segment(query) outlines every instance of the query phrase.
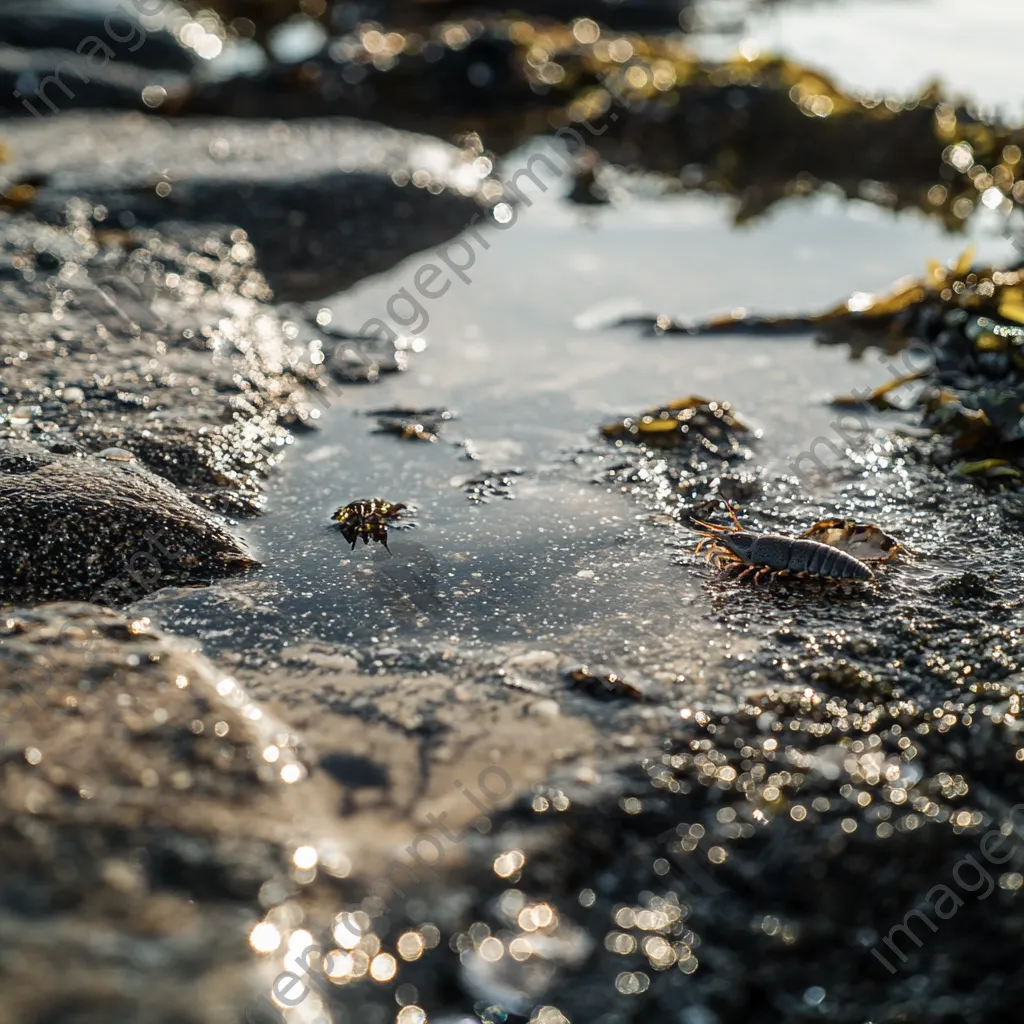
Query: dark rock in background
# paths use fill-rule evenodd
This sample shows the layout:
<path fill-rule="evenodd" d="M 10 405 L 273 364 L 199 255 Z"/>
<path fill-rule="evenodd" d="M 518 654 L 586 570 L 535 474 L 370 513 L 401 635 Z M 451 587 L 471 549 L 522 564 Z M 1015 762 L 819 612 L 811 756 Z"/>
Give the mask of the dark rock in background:
<path fill-rule="evenodd" d="M 165 24 L 157 28 L 147 28 L 140 23 L 136 6 L 131 0 L 71 6 L 52 0 L 5 0 L 0 13 L 0 44 L 21 49 L 63 51 L 66 55 L 92 51 L 82 46 L 83 40 L 97 39 L 113 52 L 111 59 L 154 70 L 170 71 L 188 74 L 196 68 L 196 55 L 180 42 Z M 174 11 L 175 4 L 146 0 L 141 5 L 159 14 Z"/>
<path fill-rule="evenodd" d="M 176 223 L 227 225 L 244 229 L 256 250 L 256 260 L 279 302 L 322 298 L 392 266 L 409 255 L 440 244 L 457 234 L 474 217 L 486 217 L 487 202 L 482 195 L 483 176 L 472 165 L 478 153 L 428 138 L 353 121 L 306 121 L 296 124 L 194 121 L 172 122 L 130 115 L 72 114 L 53 122 L 20 122 L 9 125 L 3 136 L 15 155 L 7 179 L 42 177 L 32 208 L 45 219 L 62 222 L 67 200 L 81 196 L 107 209 L 106 223 L 119 227 Z"/>
<path fill-rule="evenodd" d="M 143 99 L 143 90 L 150 86 L 161 89 L 166 102 L 183 98 L 190 87 L 187 78 L 180 74 L 147 70 L 130 63 L 111 63 L 105 68 L 88 72 L 88 81 L 84 81 L 67 67 L 69 56 L 65 51 L 41 50 L 26 50 L 0 45 L 0 116 L 37 119 L 60 115 L 77 108 L 104 108 L 145 112 L 149 109 Z M 56 74 L 65 85 L 64 90 L 52 80 Z"/>
<path fill-rule="evenodd" d="M 9 116 L 46 116 L 76 108 L 150 109 L 143 99 L 144 89 L 155 89 L 163 99 L 183 95 L 201 62 L 194 51 L 179 38 L 182 25 L 189 20 L 183 9 L 168 0 L 140 0 L 141 7 L 154 13 L 142 23 L 135 3 L 100 0 L 95 3 L 63 3 L 58 0 L 8 0 L 0 9 L 0 111 Z"/>
<path fill-rule="evenodd" d="M 410 0 L 376 0 L 354 3 L 349 0 L 330 0 L 322 5 L 304 4 L 297 0 L 207 0 L 207 5 L 218 12 L 227 23 L 234 23 L 236 19 L 245 19 L 252 25 L 255 38 L 264 43 L 271 31 L 291 17 L 308 15 L 316 5 L 322 8 L 320 19 L 328 30 L 338 32 L 350 30 L 356 22 L 373 20 L 404 27 L 420 27 L 507 9 L 526 15 L 566 21 L 581 17 L 588 17 L 615 28 L 651 31 L 677 31 L 684 25 L 694 0 L 528 0 L 511 5 L 495 2 L 477 2 L 462 0 L 437 0 L 426 4 Z"/>

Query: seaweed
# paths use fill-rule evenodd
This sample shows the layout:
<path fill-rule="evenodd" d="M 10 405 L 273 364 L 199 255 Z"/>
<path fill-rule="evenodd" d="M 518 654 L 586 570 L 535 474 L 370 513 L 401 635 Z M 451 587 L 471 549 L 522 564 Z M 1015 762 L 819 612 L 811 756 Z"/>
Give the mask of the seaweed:
<path fill-rule="evenodd" d="M 424 441 L 432 443 L 437 441 L 443 425 L 448 421 L 455 418 L 457 414 L 445 408 L 433 408 L 421 410 L 397 407 L 370 411 L 366 414 L 377 418 L 377 427 L 375 432 L 395 435 L 402 439 Z"/>
<path fill-rule="evenodd" d="M 604 668 L 596 667 L 592 669 L 585 664 L 568 670 L 564 674 L 566 679 L 572 686 L 600 699 L 626 698 L 637 701 L 644 701 L 648 699 L 642 690 L 633 684 L 628 682 L 615 672 Z"/>
<path fill-rule="evenodd" d="M 747 457 L 742 438 L 755 437 L 756 433 L 739 420 L 728 403 L 710 400 L 697 396 L 689 396 L 646 411 L 638 416 L 628 417 L 603 426 L 600 431 L 604 437 L 619 444 L 629 441 L 654 448 L 687 451 L 697 450 L 720 458 Z"/>
<path fill-rule="evenodd" d="M 1000 486 L 1015 485 L 1024 475 L 1024 264 L 1003 269 L 973 265 L 973 249 L 968 249 L 947 267 L 933 260 L 922 278 L 903 278 L 881 295 L 858 292 L 828 310 L 803 316 L 738 315 L 687 324 L 663 315 L 650 318 L 635 317 L 621 323 L 643 324 L 658 334 L 736 333 L 744 330 L 782 334 L 798 329 L 816 329 L 821 343 L 848 345 L 856 356 L 872 345 L 894 352 L 914 344 L 927 364 L 901 374 L 865 395 L 839 396 L 832 403 L 841 407 L 868 407 L 883 411 L 916 411 L 927 434 L 943 441 L 927 452 L 934 463 L 962 476 Z M 904 389 L 911 384 L 919 385 L 908 394 Z"/>

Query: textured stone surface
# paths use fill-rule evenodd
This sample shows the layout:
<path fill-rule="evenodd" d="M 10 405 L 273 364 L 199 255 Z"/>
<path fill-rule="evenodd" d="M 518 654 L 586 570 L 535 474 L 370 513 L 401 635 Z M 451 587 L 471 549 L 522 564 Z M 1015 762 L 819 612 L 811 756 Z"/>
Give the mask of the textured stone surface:
<path fill-rule="evenodd" d="M 220 509 L 252 514 L 259 505 L 261 480 L 284 446 L 295 400 L 302 394 L 304 367 L 289 365 L 289 347 L 262 276 L 252 267 L 253 251 L 242 235 L 208 234 L 189 245 L 156 233 L 96 233 L 90 220 L 92 206 L 79 200 L 68 208 L 68 227 L 45 226 L 24 212 L 0 218 L 0 435 L 15 440 L 32 440 L 57 450 L 98 452 L 113 446 L 125 449 L 184 491 Z"/>
<path fill-rule="evenodd" d="M 122 603 L 174 582 L 198 582 L 257 564 L 215 516 L 189 500 L 177 488 L 132 462 L 125 462 L 128 452 L 110 448 L 107 455 L 56 454 L 25 442 L 0 443 L 0 601 L 31 602 L 59 597 L 88 598 L 100 604 Z"/>
<path fill-rule="evenodd" d="M 291 441 L 291 428 L 312 424 L 319 413 L 317 392 L 333 386 L 332 372 L 351 380 L 352 344 L 336 335 L 326 335 L 300 309 L 283 316 L 259 266 L 266 266 L 291 296 L 325 294 L 454 234 L 479 206 L 481 180 L 467 154 L 436 141 L 350 123 L 227 126 L 211 124 L 174 125 L 134 115 L 71 115 L 11 126 L 4 136 L 14 155 L 5 169 L 0 217 L 0 440 L 32 441 L 57 454 L 123 449 L 198 503 L 234 515 L 254 515 L 261 507 L 263 479 Z M 73 579 L 66 562 L 46 563 L 41 554 L 32 559 L 36 581 L 48 579 L 45 597 L 89 597 L 109 562 Z M 230 559 L 199 559 L 190 571 L 228 570 L 236 564 Z M 421 168 L 424 188 L 398 186 Z M 129 554 L 136 532 L 124 536 L 115 559 Z M 29 536 L 35 527 L 11 522 L 6 528 Z M 30 588 L 8 592 L 35 600 Z"/>
<path fill-rule="evenodd" d="M 475 148 L 459 149 L 439 140 L 353 120 L 329 119 L 295 122 L 191 120 L 176 122 L 134 114 L 69 112 L 56 119 L 11 122 L 3 135 L 13 154 L 6 174 L 11 181 L 42 177 L 33 206 L 46 219 L 61 221 L 70 196 L 86 197 L 108 209 L 107 224 L 125 226 L 182 223 L 228 225 L 244 228 L 256 250 L 256 262 L 279 301 L 320 299 L 454 236 L 474 217 L 486 214 Z"/>
<path fill-rule="evenodd" d="M 285 877 L 286 849 L 299 840 L 310 808 L 300 806 L 293 791 L 305 774 L 287 731 L 267 718 L 231 681 L 185 649 L 148 631 L 144 621 L 130 622 L 87 605 L 63 604 L 12 614 L 0 623 L 0 727 L 5 745 L 0 754 L 0 942 L 5 952 L 0 958 L 0 1020 L 5 1024 L 101 1021 L 236 1024 L 240 1007 L 260 985 L 246 936 L 258 916 L 260 886 L 269 879 Z"/>
<path fill-rule="evenodd" d="M 294 943 L 319 941 L 342 910 L 356 910 L 371 890 L 391 900 L 393 924 L 364 917 L 361 950 L 392 949 L 406 917 L 403 862 L 409 844 L 439 820 L 460 836 L 479 814 L 480 780 L 489 767 L 493 793 L 512 775 L 517 793 L 527 780 L 539 782 L 558 764 L 591 753 L 596 739 L 584 718 L 559 715 L 551 702 L 501 683 L 461 685 L 439 676 L 387 675 L 368 683 L 349 661 L 322 648 L 297 651 L 287 662 L 235 678 L 150 628 L 147 618 L 127 619 L 87 604 L 60 603 L 9 612 L 0 622 L 0 932 L 7 952 L 0 959 L 0 1023 L 118 1021 L 130 1024 L 235 1024 L 270 991 L 277 973 L 294 967 Z M 327 1001 L 352 1006 L 357 1020 L 376 1020 L 381 1000 L 394 1002 L 393 986 L 366 983 Z M 257 956 L 248 938 L 261 920 L 277 929 L 283 945 Z M 295 850 L 307 846 L 317 849 L 318 871 L 297 867 Z M 446 867 L 462 865 L 469 843 L 445 848 Z M 436 920 L 457 921 L 466 905 L 457 899 Z M 311 994 L 301 1005 L 310 1019 L 325 1001 Z M 386 877 L 392 877 L 404 895 L 388 894 Z M 463 778 L 478 802 L 466 798 Z M 64 964 L 55 982 L 52 963 Z"/>

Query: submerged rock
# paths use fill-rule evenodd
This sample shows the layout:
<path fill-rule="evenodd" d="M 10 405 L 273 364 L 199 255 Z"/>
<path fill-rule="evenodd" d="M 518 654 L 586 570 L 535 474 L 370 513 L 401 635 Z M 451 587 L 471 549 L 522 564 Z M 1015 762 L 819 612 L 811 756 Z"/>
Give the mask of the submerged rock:
<path fill-rule="evenodd" d="M 203 581 L 258 564 L 215 516 L 188 500 L 177 488 L 123 457 L 131 454 L 114 448 L 94 457 L 58 455 L 32 444 L 0 442 L 0 601 L 11 602 L 88 598 L 101 605 L 128 602 L 169 584 Z"/>

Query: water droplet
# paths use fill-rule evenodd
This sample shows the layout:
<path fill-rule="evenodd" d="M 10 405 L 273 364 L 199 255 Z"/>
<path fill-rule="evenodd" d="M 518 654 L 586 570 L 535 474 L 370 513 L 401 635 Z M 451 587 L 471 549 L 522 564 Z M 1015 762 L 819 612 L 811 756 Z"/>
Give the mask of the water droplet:
<path fill-rule="evenodd" d="M 805 1003 L 811 1006 L 815 1006 L 819 1005 L 824 1001 L 826 994 L 825 989 L 819 986 L 813 986 L 806 989 L 803 995 L 803 999 Z"/>

